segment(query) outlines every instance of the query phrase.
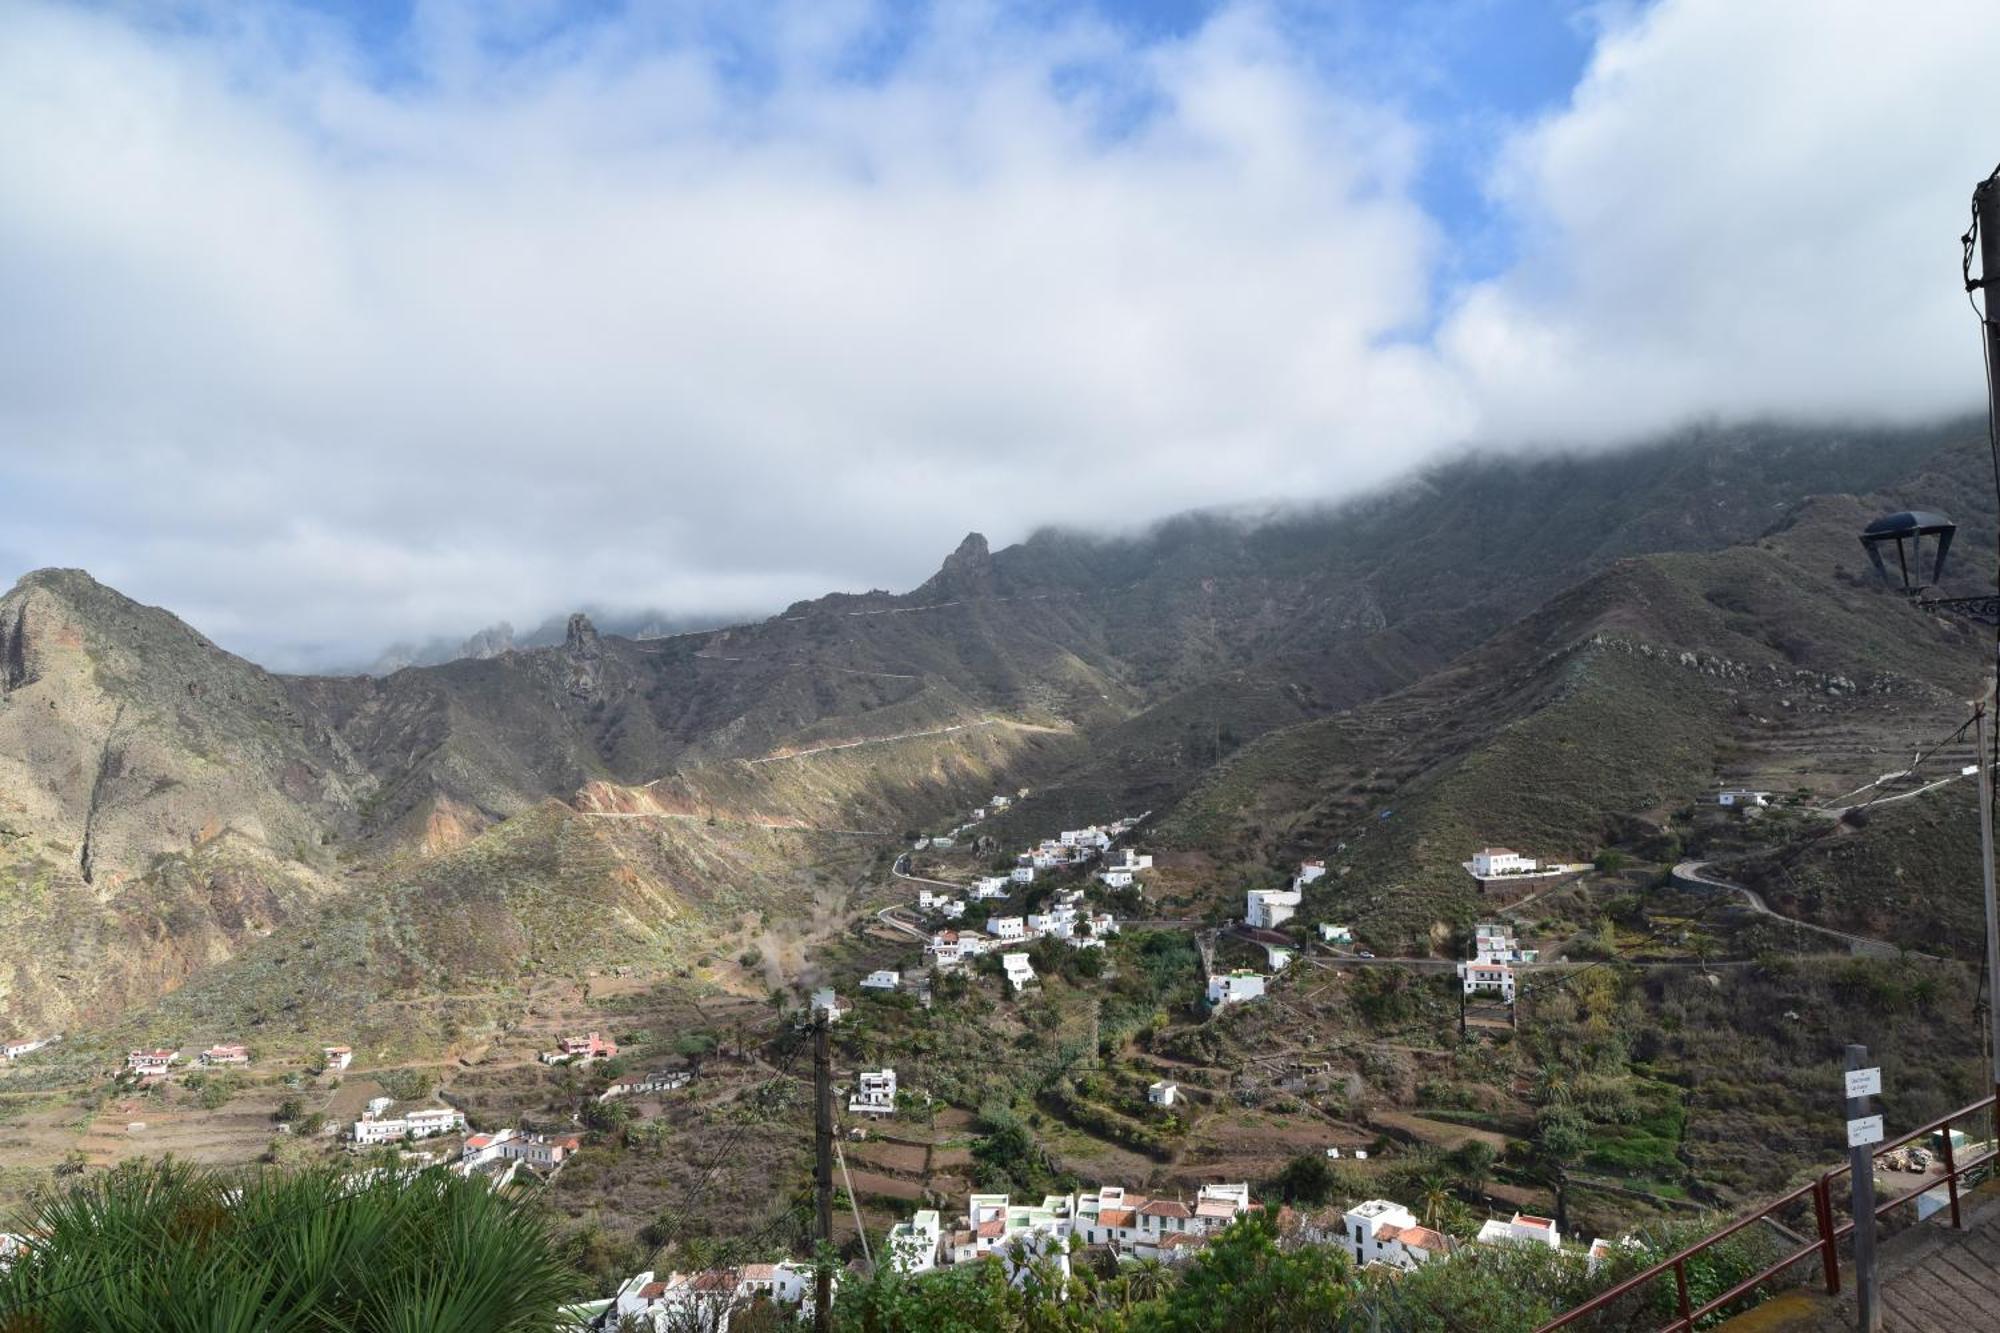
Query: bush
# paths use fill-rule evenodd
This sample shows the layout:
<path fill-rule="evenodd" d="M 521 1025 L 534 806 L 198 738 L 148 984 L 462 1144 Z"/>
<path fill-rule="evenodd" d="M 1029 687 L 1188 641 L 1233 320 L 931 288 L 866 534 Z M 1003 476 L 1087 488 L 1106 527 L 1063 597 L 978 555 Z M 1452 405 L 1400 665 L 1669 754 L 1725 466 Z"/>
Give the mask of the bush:
<path fill-rule="evenodd" d="M 424 1173 L 420 1187 L 386 1175 L 357 1187 L 353 1178 L 333 1169 L 228 1176 L 173 1162 L 129 1164 L 33 1200 L 20 1228 L 42 1239 L 0 1277 L 0 1308 L 31 1312 L 35 1328 L 164 1330 L 181 1326 L 178 1312 L 196 1311 L 237 1328 L 337 1328 L 376 1333 L 422 1328 L 439 1333 L 537 1333 L 557 1327 L 557 1307 L 578 1295 L 577 1280 L 564 1262 L 541 1214 L 509 1201 L 480 1182 L 437 1170 Z"/>

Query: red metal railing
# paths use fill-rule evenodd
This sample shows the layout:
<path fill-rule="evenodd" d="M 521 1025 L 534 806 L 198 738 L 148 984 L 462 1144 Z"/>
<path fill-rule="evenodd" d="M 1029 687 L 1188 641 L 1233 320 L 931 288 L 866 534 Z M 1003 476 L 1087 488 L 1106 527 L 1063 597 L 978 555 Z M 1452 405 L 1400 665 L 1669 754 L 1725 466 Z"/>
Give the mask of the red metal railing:
<path fill-rule="evenodd" d="M 1821 1258 L 1822 1279 L 1829 1294 L 1840 1293 L 1839 1242 L 1853 1231 L 1853 1219 L 1835 1226 L 1831 1186 L 1851 1168 L 1843 1165 L 1825 1172 L 1812 1182 L 1763 1206 L 1663 1261 L 1614 1286 L 1542 1326 L 1536 1333 L 1550 1333 L 1604 1310 L 1671 1273 L 1675 1283 L 1677 1316 L 1659 1328 L 1659 1333 L 1691 1333 L 1698 1321 L 1735 1302 L 1817 1251 Z M 1726 1239 L 1793 1206 L 1808 1195 L 1812 1196 L 1815 1238 L 1753 1276 L 1697 1306 L 1690 1301 L 1687 1264 Z M 2000 1096 L 1989 1096 L 1892 1141 L 1874 1146 L 1870 1160 L 1939 1131 L 1952 1227 L 1960 1227 L 1960 1181 L 1970 1172 L 2000 1158 L 2000 1145 L 1962 1162 L 1957 1160 L 1951 1141 L 1952 1124 L 1982 1111 L 1988 1111 L 1996 1146 L 2000 1144 Z M 1940 1179 L 1927 1178 L 1913 1190 L 1877 1203 L 1874 1211 L 1878 1216 L 1938 1186 Z"/>

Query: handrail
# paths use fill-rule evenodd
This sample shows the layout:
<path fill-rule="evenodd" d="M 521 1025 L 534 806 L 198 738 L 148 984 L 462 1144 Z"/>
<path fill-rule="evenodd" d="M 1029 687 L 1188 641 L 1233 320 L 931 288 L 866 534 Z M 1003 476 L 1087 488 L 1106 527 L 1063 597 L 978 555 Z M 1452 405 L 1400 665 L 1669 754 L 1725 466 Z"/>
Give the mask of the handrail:
<path fill-rule="evenodd" d="M 1807 1184 L 1766 1203 L 1666 1259 L 1630 1277 L 1540 1326 L 1534 1333 L 1552 1333 L 1672 1274 L 1675 1281 L 1677 1314 L 1659 1333 L 1688 1333 L 1696 1322 L 1739 1298 L 1816 1251 L 1823 1256 L 1823 1278 L 1829 1294 L 1839 1294 L 1838 1241 L 1853 1231 L 1853 1221 L 1834 1226 L 1831 1205 L 1832 1184 L 1851 1168 L 1844 1163 L 1826 1171 Z M 1815 1240 L 1697 1308 L 1691 1305 L 1687 1283 L 1686 1262 L 1744 1229 L 1809 1196 L 1813 1196 Z M 1929 1180 L 1907 1193 L 1877 1204 L 1874 1210 L 1877 1215 L 1914 1199 L 1941 1182 L 1948 1187 L 1952 1226 L 1961 1226 L 1958 1185 L 1968 1172 L 2000 1159 L 2000 1096 L 1989 1095 L 1890 1141 L 1872 1147 L 1870 1160 L 1942 1129 L 1944 1174 L 1940 1180 Z M 1991 1110 L 1996 1148 L 1960 1162 L 1950 1144 L 1950 1126 L 1963 1118 Z"/>

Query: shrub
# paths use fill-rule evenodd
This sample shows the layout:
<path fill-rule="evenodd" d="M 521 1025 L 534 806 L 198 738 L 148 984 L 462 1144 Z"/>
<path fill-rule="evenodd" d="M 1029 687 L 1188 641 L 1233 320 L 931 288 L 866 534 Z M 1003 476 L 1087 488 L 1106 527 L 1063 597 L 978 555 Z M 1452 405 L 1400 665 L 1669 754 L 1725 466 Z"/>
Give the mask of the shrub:
<path fill-rule="evenodd" d="M 177 1309 L 241 1328 L 344 1328 L 366 1333 L 422 1328 L 443 1333 L 524 1333 L 557 1328 L 559 1305 L 576 1294 L 576 1284 L 540 1214 L 498 1195 L 481 1182 L 430 1170 L 415 1185 L 387 1175 L 361 1185 L 334 1169 L 232 1177 L 173 1162 L 128 1164 L 32 1201 L 23 1228 L 41 1241 L 0 1277 L 0 1308 L 31 1312 L 36 1327 L 162 1330 L 178 1326 Z"/>

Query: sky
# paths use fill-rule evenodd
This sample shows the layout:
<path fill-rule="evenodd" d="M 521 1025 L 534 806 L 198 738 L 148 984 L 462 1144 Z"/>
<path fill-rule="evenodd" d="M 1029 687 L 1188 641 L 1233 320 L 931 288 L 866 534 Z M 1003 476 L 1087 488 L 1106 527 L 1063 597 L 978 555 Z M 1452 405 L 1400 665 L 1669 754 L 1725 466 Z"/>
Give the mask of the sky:
<path fill-rule="evenodd" d="M 692 615 L 770 611 L 825 591 L 914 587 L 970 529 L 1004 545 L 1048 523 L 1118 533 L 1194 506 L 1337 500 L 1467 449 L 1609 448 L 1707 419 L 1926 421 L 1981 404 L 1978 336 L 1955 267 L 1971 188 L 2000 158 L 2000 26 L 1973 0 L 1622 0 L 1058 0 L 878 3 L 874 0 L 240 0 L 0 1 L 0 583 L 41 565 L 79 566 L 271 667 L 302 670 L 369 661 L 384 644 L 525 624 L 578 604 Z"/>

